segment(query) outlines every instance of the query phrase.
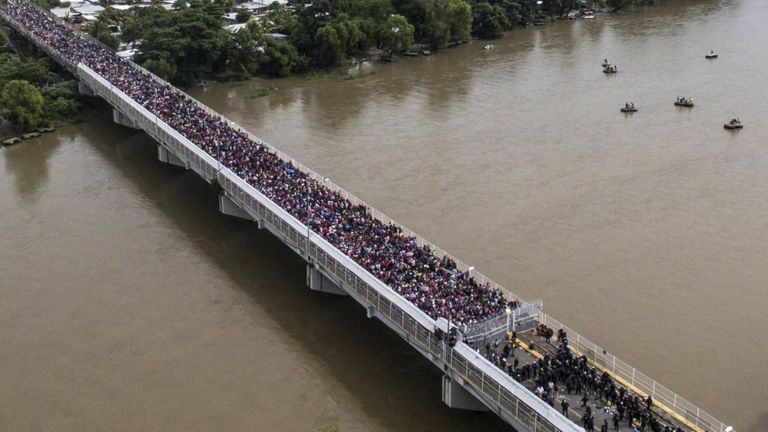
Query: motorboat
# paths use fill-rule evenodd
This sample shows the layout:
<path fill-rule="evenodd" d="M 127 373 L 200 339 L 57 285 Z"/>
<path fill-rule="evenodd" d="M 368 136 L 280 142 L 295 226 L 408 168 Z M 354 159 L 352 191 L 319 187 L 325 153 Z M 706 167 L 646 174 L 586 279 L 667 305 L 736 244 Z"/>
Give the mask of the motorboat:
<path fill-rule="evenodd" d="M 495 48 L 493 44 L 488 44 L 483 47 L 484 50 L 491 50 Z"/>
<path fill-rule="evenodd" d="M 728 123 L 724 124 L 724 128 L 727 129 L 742 129 L 743 127 L 743 123 L 737 118 L 733 118 L 733 119 L 728 122 Z"/>
<path fill-rule="evenodd" d="M 674 106 L 685 107 L 693 107 L 694 105 L 692 98 L 680 97 L 675 101 Z"/>
<path fill-rule="evenodd" d="M 617 66 L 615 65 L 609 65 L 611 64 L 604 66 L 603 71 L 603 73 L 610 74 L 617 73 Z"/>
<path fill-rule="evenodd" d="M 621 112 L 626 113 L 633 113 L 638 111 L 638 108 L 635 107 L 634 103 L 628 103 L 620 109 Z"/>
<path fill-rule="evenodd" d="M 705 58 L 710 59 L 714 59 L 718 58 L 718 54 L 711 50 L 710 53 L 706 54 L 705 57 Z"/>

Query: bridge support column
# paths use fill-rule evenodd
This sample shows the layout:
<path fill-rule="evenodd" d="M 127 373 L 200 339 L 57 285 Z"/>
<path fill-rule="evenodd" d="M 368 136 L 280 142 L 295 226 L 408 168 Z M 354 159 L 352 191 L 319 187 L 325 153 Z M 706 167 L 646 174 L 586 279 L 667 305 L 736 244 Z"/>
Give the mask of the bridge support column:
<path fill-rule="evenodd" d="M 307 264 L 306 268 L 307 276 L 307 284 L 311 290 L 332 294 L 345 296 L 349 295 L 345 291 L 324 275 L 323 275 L 321 271 L 317 269 L 311 264 Z"/>
<path fill-rule="evenodd" d="M 219 197 L 219 208 L 221 213 L 231 216 L 249 220 L 253 222 L 253 218 L 244 210 L 233 201 L 224 194 L 220 192 Z"/>
<path fill-rule="evenodd" d="M 88 85 L 81 81 L 79 81 L 78 84 L 78 89 L 79 93 L 83 95 L 92 97 L 96 97 L 97 95 Z"/>
<path fill-rule="evenodd" d="M 448 376 L 444 375 L 442 379 L 442 399 L 445 404 L 452 408 L 476 411 L 489 411 L 488 407 L 486 406 L 471 394 L 459 384 L 455 382 Z"/>
<path fill-rule="evenodd" d="M 172 152 L 163 146 L 158 144 L 158 159 L 162 162 L 181 167 L 186 169 L 190 169 L 185 163 Z"/>
<path fill-rule="evenodd" d="M 135 122 L 127 116 L 118 110 L 113 108 L 113 121 L 117 124 L 127 127 L 135 129 L 139 129 Z"/>

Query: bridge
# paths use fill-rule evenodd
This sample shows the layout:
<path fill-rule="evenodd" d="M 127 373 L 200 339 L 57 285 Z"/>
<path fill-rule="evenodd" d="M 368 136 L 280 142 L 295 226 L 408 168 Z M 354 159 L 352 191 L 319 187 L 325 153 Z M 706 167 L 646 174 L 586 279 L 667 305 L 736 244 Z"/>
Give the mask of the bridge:
<path fill-rule="evenodd" d="M 595 376 L 608 377 L 613 386 L 638 400 L 650 396 L 646 416 L 668 430 L 699 432 L 729 432 L 733 429 L 545 313 L 541 302 L 526 302 L 441 249 L 422 238 L 312 170 L 130 61 L 118 59 L 113 52 L 27 1 L 5 0 L 0 1 L 0 17 L 16 32 L 79 79 L 81 93 L 102 98 L 112 106 L 115 123 L 144 131 L 157 142 L 158 160 L 192 171 L 219 189 L 219 209 L 227 215 L 246 219 L 269 231 L 306 261 L 307 284 L 311 290 L 351 297 L 363 307 L 368 317 L 380 320 L 443 372 L 442 399 L 449 407 L 493 412 L 519 431 L 548 432 L 582 432 L 586 429 L 575 422 L 591 415 L 598 425 L 617 411 L 617 405 L 593 391 L 592 414 L 578 404 L 580 395 L 557 392 L 552 404 L 532 391 L 537 387 L 535 377 L 546 363 L 564 352 L 582 359 Z M 364 260 L 338 238 L 353 235 L 357 219 L 341 219 L 329 229 L 322 219 L 329 210 L 316 202 L 321 197 L 333 197 L 362 220 L 370 219 L 421 254 L 430 270 L 418 270 L 417 276 L 430 271 L 447 273 L 437 278 L 457 291 L 469 287 L 469 297 L 503 293 L 505 308 L 497 308 L 502 302 L 484 302 L 483 313 L 470 301 L 471 314 L 462 314 L 451 307 L 431 308 L 418 279 L 416 294 L 397 288 L 413 279 L 392 283 L 398 276 L 379 272 L 379 266 Z M 253 152 L 241 156 L 251 164 L 268 163 L 281 168 L 280 175 L 267 181 L 233 163 L 233 153 L 227 142 L 215 138 L 219 133 L 250 145 Z M 297 201 L 274 193 L 282 177 L 306 186 L 306 196 Z M 191 111 L 207 114 L 203 130 L 211 133 L 201 138 L 196 130 L 178 126 L 190 120 L 173 116 Z M 646 424 L 629 418 L 618 429 L 625 432 Z M 459 299 L 436 297 L 431 297 L 432 305 L 456 304 Z M 171 100 L 175 104 L 168 109 L 158 108 L 157 99 Z M 135 90 L 137 85 L 145 86 L 150 98 Z M 571 409 L 561 410 L 562 400 L 569 400 Z M 403 263 L 395 271 L 414 272 Z M 503 368 L 513 356 L 519 364 Z M 509 358 L 500 361 L 500 346 Z M 532 378 L 518 371 L 534 371 Z M 436 270 L 434 262 L 448 263 Z"/>

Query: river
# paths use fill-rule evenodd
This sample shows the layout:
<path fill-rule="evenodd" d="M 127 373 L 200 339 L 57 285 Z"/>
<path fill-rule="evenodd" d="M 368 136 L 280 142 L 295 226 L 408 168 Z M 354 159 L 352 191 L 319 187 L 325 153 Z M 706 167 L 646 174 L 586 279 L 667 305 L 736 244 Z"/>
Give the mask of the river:
<path fill-rule="evenodd" d="M 346 81 L 335 76 L 228 83 L 192 91 L 193 95 L 527 299 L 543 298 L 546 311 L 742 432 L 768 430 L 768 413 L 761 393 L 767 388 L 768 262 L 768 129 L 762 117 L 768 108 L 767 3 L 763 0 L 670 1 L 625 13 L 512 31 L 487 52 L 480 41 L 433 55 L 376 65 L 372 75 Z M 439 374 L 431 365 L 348 299 L 311 293 L 305 286 L 302 262 L 276 240 L 248 223 L 217 214 L 216 193 L 195 175 L 157 162 L 155 146 L 145 135 L 110 124 L 109 114 L 0 152 L 0 416 L 2 430 L 213 430 L 312 431 L 335 424 L 343 431 L 508 431 L 495 416 L 451 410 L 441 405 Z M 734 115 L 742 118 L 746 129 L 730 134 L 721 126 Z M 693 96 L 696 105 L 691 111 L 671 105 L 677 95 Z M 603 57 L 618 65 L 619 74 L 603 76 L 600 66 Z M 628 117 L 618 112 L 625 100 L 633 100 L 641 111 Z M 252 97 L 266 85 L 279 89 L 267 97 Z M 721 53 L 716 61 L 703 59 L 709 48 Z"/>

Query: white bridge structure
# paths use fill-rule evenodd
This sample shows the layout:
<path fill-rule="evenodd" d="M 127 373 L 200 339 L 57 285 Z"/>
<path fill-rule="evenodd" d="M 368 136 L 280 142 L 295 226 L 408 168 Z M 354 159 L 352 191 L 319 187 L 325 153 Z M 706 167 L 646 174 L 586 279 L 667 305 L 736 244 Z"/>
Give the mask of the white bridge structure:
<path fill-rule="evenodd" d="M 544 432 L 584 432 L 583 428 L 564 416 L 477 352 L 460 338 L 453 346 L 448 345 L 448 336 L 438 337 L 440 331 L 447 333 L 451 325 L 444 319 L 433 319 L 311 229 L 181 134 L 84 64 L 73 64 L 31 31 L 0 10 L 0 17 L 16 31 L 79 79 L 81 93 L 101 97 L 113 107 L 115 123 L 142 130 L 157 141 L 158 160 L 193 171 L 207 182 L 220 186 L 219 208 L 223 213 L 252 221 L 273 234 L 306 260 L 307 284 L 311 290 L 350 296 L 364 308 L 369 318 L 377 318 L 436 366 L 443 374 L 442 399 L 449 407 L 493 412 L 519 431 Z M 715 418 L 615 357 L 569 328 L 544 313 L 540 302 L 527 303 L 465 264 L 403 227 L 404 234 L 413 235 L 421 245 L 429 245 L 434 254 L 450 256 L 457 264 L 460 271 L 471 272 L 473 278 L 502 290 L 509 300 L 519 300 L 521 307 L 466 331 L 468 341 L 501 335 L 513 327 L 521 332 L 530 330 L 541 322 L 555 329 L 566 329 L 572 350 L 588 357 L 592 364 L 638 392 L 642 396 L 649 395 L 692 432 L 727 432 L 731 429 Z M 385 223 L 396 223 L 380 212 L 259 138 L 249 135 L 254 141 L 264 143 L 271 151 L 356 204 L 366 205 L 372 215 Z M 231 121 L 232 127 L 247 133 Z M 214 112 L 201 104 L 202 109 Z"/>

